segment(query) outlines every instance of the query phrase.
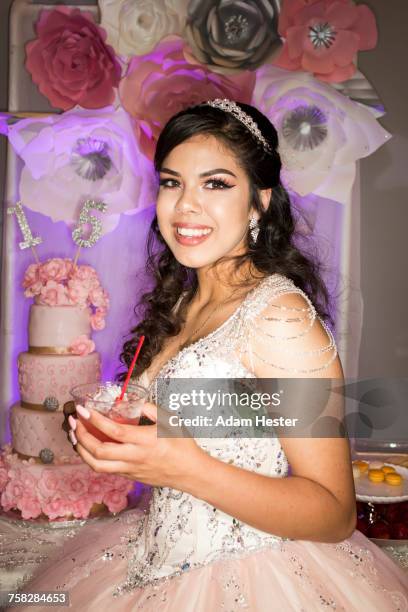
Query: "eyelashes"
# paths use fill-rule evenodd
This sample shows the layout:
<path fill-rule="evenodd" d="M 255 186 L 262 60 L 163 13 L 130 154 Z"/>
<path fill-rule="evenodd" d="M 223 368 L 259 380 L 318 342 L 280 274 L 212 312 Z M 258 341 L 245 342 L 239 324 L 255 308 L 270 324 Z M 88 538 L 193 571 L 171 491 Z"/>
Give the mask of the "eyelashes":
<path fill-rule="evenodd" d="M 229 189 L 234 186 L 227 183 L 227 182 L 221 179 L 211 179 L 207 181 L 206 180 L 205 185 L 211 184 L 215 185 L 209 190 Z M 177 186 L 179 186 L 178 180 L 166 178 L 168 179 L 160 179 L 159 186 L 168 189 L 172 189 Z M 170 185 L 167 183 L 174 183 L 177 185 Z"/>

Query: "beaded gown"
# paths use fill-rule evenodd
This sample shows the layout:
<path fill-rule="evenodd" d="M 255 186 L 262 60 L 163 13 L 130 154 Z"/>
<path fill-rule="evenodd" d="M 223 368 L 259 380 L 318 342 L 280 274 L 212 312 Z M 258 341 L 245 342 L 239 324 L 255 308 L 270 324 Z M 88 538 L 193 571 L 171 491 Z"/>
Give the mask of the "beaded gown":
<path fill-rule="evenodd" d="M 101 611 L 194 612 L 282 611 L 308 612 L 325 609 L 343 610 L 348 612 L 365 610 L 383 612 L 408 610 L 408 588 L 406 573 L 373 543 L 356 530 L 350 538 L 338 543 L 324 543 L 284 538 L 257 529 L 184 492 L 164 487 L 153 487 L 148 509 L 128 511 L 116 516 L 105 530 L 98 521 L 85 525 L 76 537 L 66 542 L 36 573 L 23 591 L 69 590 L 71 608 L 77 612 Z M 156 377 L 193 378 L 256 378 L 251 366 L 257 361 L 294 377 L 326 368 L 336 357 L 337 349 L 331 330 L 321 321 L 326 336 L 321 345 L 304 356 L 305 368 L 295 370 L 289 366 L 300 338 L 310 330 L 317 315 L 309 298 L 289 279 L 279 274 L 273 274 L 263 280 L 248 294 L 235 312 L 215 331 L 182 350 L 165 364 Z M 288 478 L 289 465 L 278 436 L 265 438 L 197 438 L 196 442 L 209 453 L 218 459 L 273 478 Z M 299 293 L 306 307 L 288 314 L 280 304 L 279 297 L 287 293 Z M 272 331 L 277 315 L 287 321 L 289 333 L 277 340 Z M 149 384 L 154 402 L 153 382 L 142 375 L 140 381 Z M 267 336 L 275 338 L 273 353 Z M 297 325 L 295 335 L 289 325 Z"/>

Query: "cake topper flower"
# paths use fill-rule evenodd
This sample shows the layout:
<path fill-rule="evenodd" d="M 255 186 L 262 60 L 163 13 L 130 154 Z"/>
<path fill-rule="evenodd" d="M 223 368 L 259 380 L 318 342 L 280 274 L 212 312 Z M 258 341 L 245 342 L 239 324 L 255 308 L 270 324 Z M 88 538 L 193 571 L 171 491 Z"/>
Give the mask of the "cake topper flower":
<path fill-rule="evenodd" d="M 329 82 L 340 82 L 350 79 L 356 71 L 355 61 L 358 50 L 373 49 L 377 42 L 377 31 L 374 13 L 365 5 L 356 5 L 350 0 L 292 0 L 284 2 L 279 20 L 279 34 L 286 39 L 281 52 L 274 64 L 288 70 L 304 70 L 311 73 L 318 79 Z"/>
<path fill-rule="evenodd" d="M 93 330 L 102 330 L 105 326 L 105 317 L 108 311 L 110 304 L 108 293 L 102 286 L 97 273 L 93 267 L 85 264 L 77 265 L 68 258 L 52 258 L 43 262 L 31 264 L 26 270 L 22 283 L 25 297 L 34 298 L 36 303 L 51 306 L 76 306 L 90 309 L 90 322 Z M 81 344 L 80 350 L 85 350 Z M 75 345 L 74 350 L 80 349 Z"/>
<path fill-rule="evenodd" d="M 281 48 L 281 41 L 277 30 L 279 10 L 279 0 L 189 0 L 187 25 L 185 33 L 194 57 L 200 62 L 209 66 L 215 72 L 227 74 L 248 69 L 252 70 L 271 59 Z"/>
<path fill-rule="evenodd" d="M 171 40 L 162 41 L 150 55 L 132 58 L 127 75 L 121 82 L 119 92 L 123 107 L 136 119 L 136 133 L 141 149 L 152 160 L 156 142 L 162 128 L 171 116 L 184 108 L 210 98 L 227 98 L 250 103 L 256 75 L 247 72 L 229 77 L 212 73 L 205 66 L 189 64 L 183 55 L 183 43 L 181 39 L 175 38 Z"/>
<path fill-rule="evenodd" d="M 26 67 L 41 92 L 54 107 L 66 110 L 78 105 L 88 108 L 100 108 L 112 103 L 115 97 L 115 90 L 121 77 L 121 67 L 115 56 L 113 49 L 105 43 L 107 33 L 94 22 L 91 13 L 61 6 L 53 10 L 42 10 L 35 27 L 37 38 L 26 45 Z"/>
<path fill-rule="evenodd" d="M 107 30 L 108 40 L 118 54 L 130 56 L 148 54 L 165 37 L 171 35 L 181 35 L 185 25 L 188 0 L 135 0 L 99 0 L 99 5 L 101 12 L 101 26 Z"/>

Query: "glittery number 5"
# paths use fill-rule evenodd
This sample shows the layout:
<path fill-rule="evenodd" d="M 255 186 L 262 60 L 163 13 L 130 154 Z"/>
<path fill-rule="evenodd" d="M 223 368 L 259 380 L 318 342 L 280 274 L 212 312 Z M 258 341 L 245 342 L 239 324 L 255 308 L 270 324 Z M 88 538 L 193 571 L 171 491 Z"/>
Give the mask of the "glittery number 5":
<path fill-rule="evenodd" d="M 102 222 L 94 216 L 90 214 L 90 209 L 95 209 L 101 212 L 106 212 L 107 206 L 105 203 L 91 200 L 87 200 L 84 204 L 79 217 L 78 224 L 72 233 L 73 241 L 80 247 L 86 247 L 88 248 L 92 246 L 98 241 L 102 234 Z M 87 239 L 82 237 L 83 230 L 85 224 L 90 224 L 92 228 L 91 234 Z"/>

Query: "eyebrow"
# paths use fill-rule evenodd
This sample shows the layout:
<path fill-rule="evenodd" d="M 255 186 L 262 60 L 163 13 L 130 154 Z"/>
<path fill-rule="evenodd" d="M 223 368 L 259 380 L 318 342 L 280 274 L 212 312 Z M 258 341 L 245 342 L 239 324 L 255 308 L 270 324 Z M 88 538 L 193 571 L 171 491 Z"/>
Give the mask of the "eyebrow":
<path fill-rule="evenodd" d="M 221 168 L 211 170 L 207 171 L 200 174 L 199 177 L 205 177 L 210 176 L 214 174 L 223 173 L 228 174 L 236 178 L 235 174 L 229 170 Z M 172 175 L 175 176 L 181 176 L 181 174 L 175 171 L 168 168 L 162 167 L 159 172 L 167 173 Z"/>

